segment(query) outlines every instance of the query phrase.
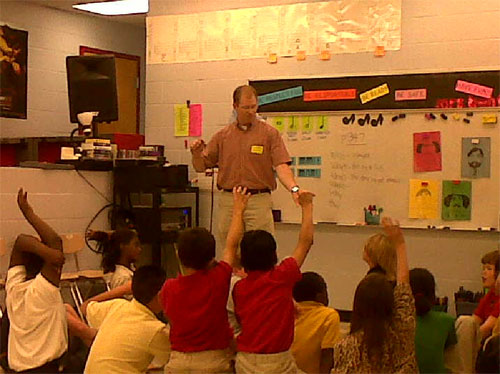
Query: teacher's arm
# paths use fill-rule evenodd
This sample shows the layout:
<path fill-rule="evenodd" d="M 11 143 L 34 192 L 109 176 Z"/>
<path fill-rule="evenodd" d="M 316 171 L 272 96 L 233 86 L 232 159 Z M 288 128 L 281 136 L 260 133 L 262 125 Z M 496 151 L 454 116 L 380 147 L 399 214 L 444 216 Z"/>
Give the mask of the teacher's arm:
<path fill-rule="evenodd" d="M 290 192 L 294 201 L 297 206 L 299 206 L 299 196 L 304 193 L 310 192 L 302 189 L 297 192 L 291 192 L 292 187 L 297 186 L 293 173 L 290 167 L 287 163 L 283 163 L 276 166 L 275 168 L 278 178 L 283 186 Z"/>

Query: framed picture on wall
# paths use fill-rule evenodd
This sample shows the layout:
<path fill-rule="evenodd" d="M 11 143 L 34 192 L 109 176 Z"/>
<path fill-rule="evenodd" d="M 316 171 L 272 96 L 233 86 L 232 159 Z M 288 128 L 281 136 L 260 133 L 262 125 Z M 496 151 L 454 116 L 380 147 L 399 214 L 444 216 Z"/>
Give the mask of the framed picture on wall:
<path fill-rule="evenodd" d="M 27 66 L 28 44 L 28 31 L 14 29 L 6 25 L 0 25 L 0 116 L 5 117 L 23 119 L 27 119 Z"/>

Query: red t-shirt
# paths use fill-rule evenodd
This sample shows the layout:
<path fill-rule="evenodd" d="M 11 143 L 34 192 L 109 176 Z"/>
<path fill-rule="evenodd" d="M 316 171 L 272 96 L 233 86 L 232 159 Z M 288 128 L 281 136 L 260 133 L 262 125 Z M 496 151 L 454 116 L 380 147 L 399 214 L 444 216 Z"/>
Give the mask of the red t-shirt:
<path fill-rule="evenodd" d="M 174 279 L 167 279 L 161 291 L 161 300 L 164 313 L 168 317 L 170 325 L 170 338 L 172 350 L 183 352 L 196 352 L 208 350 L 218 350 L 228 348 L 232 335 L 232 331 L 229 324 L 226 307 L 229 292 L 230 280 L 232 272 L 231 266 L 225 262 L 221 261 L 211 269 L 198 271 L 192 275 L 186 276 L 181 275 Z"/>
<path fill-rule="evenodd" d="M 250 271 L 247 277 L 237 282 L 234 288 L 233 293 L 236 314 L 241 326 L 241 333 L 237 338 L 237 345 L 238 351 L 256 353 L 276 353 L 287 351 L 292 344 L 294 333 L 294 309 L 292 291 L 296 282 L 302 278 L 296 259 L 290 257 L 285 259 L 273 269 L 268 271 Z"/>
<path fill-rule="evenodd" d="M 486 321 L 489 316 L 492 316 L 498 318 L 500 313 L 500 296 L 495 293 L 495 289 L 493 287 L 480 301 L 479 305 L 475 311 L 474 314 L 481 318 L 482 322 Z"/>

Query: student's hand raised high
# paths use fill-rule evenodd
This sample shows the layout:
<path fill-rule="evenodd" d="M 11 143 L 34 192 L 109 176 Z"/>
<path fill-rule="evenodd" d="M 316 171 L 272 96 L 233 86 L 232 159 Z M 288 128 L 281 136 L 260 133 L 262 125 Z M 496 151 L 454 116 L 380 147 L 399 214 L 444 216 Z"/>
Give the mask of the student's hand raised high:
<path fill-rule="evenodd" d="M 305 190 L 300 190 L 298 193 L 297 200 L 299 205 L 303 207 L 309 205 L 313 203 L 313 199 L 315 196 L 315 194 L 309 191 Z"/>
<path fill-rule="evenodd" d="M 405 242 L 403 234 L 399 225 L 399 222 L 396 220 L 393 221 L 390 217 L 383 217 L 382 219 L 382 223 L 384 231 L 388 238 L 394 245 L 396 247 L 401 244 Z"/>
<path fill-rule="evenodd" d="M 233 205 L 233 209 L 242 211 L 246 208 L 247 204 L 248 201 L 250 197 L 250 193 L 247 193 L 247 188 L 245 187 L 234 187 L 233 190 L 233 199 L 234 203 Z"/>
<path fill-rule="evenodd" d="M 19 208 L 25 217 L 28 214 L 33 212 L 33 210 L 31 206 L 28 202 L 27 196 L 27 192 L 24 192 L 23 187 L 18 190 L 17 202 Z"/>

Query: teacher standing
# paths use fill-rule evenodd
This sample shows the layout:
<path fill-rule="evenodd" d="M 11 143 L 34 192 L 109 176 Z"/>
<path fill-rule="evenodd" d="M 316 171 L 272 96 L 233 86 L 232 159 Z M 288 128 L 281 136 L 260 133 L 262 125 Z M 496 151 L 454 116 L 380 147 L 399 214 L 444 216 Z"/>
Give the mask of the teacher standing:
<path fill-rule="evenodd" d="M 232 193 L 233 187 L 241 186 L 247 188 L 251 195 L 244 216 L 245 231 L 261 229 L 274 234 L 271 192 L 277 188 L 275 174 L 286 189 L 290 191 L 292 199 L 297 203 L 299 194 L 303 192 L 296 183 L 290 167 L 291 160 L 280 134 L 276 129 L 265 122 L 257 118 L 258 101 L 256 91 L 252 86 L 245 85 L 236 88 L 233 94 L 233 107 L 237 116 L 236 121 L 228 125 L 216 133 L 207 145 L 201 138 L 192 143 L 191 148 L 193 166 L 197 172 L 203 172 L 208 168 L 218 166 L 217 188 L 222 191 L 219 197 L 218 224 L 219 242 L 224 243 L 231 220 L 233 200 Z"/>

